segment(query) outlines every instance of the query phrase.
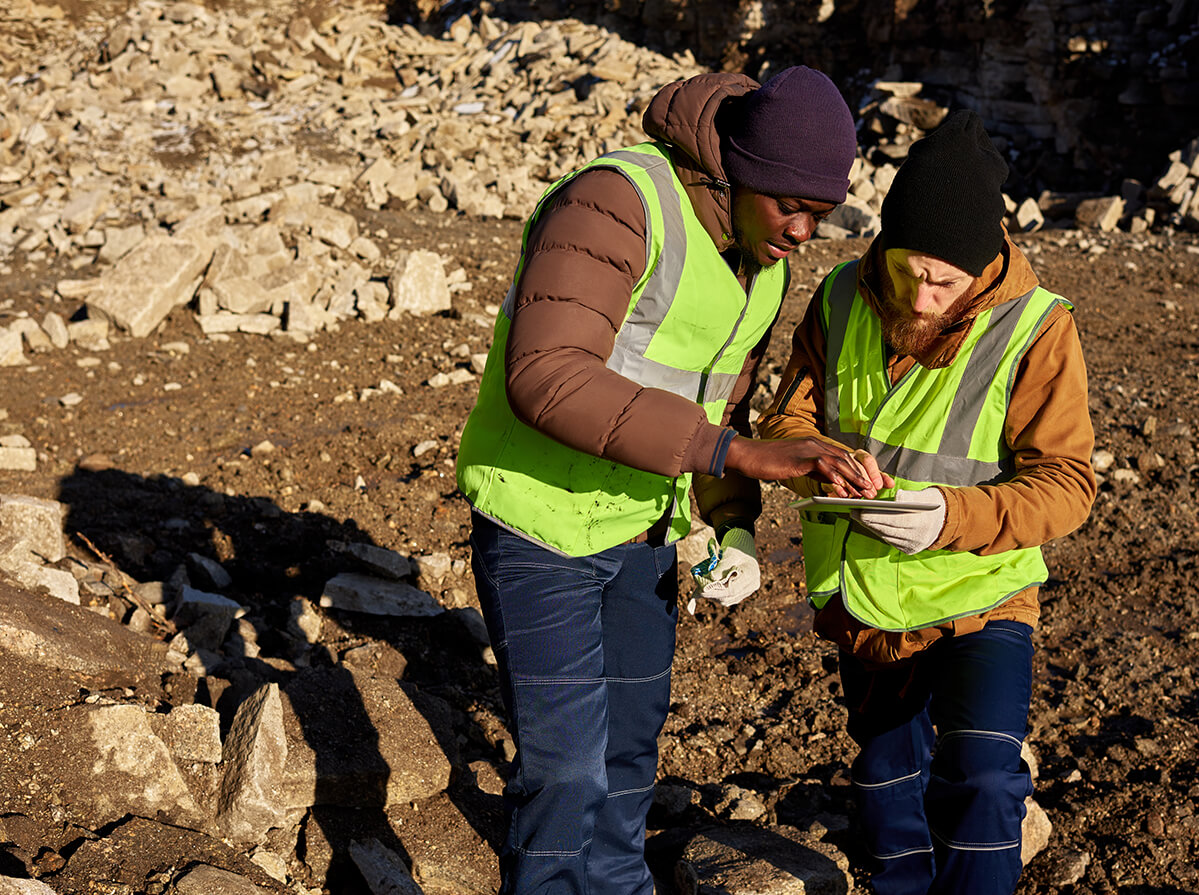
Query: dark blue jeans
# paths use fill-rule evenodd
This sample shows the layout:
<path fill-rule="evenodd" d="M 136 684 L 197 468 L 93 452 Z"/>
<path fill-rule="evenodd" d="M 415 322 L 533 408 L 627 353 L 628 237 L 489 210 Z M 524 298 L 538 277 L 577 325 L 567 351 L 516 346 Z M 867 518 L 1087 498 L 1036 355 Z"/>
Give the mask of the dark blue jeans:
<path fill-rule="evenodd" d="M 841 675 L 849 712 L 848 731 L 861 749 L 851 768 L 865 844 L 875 862 L 872 887 L 878 895 L 923 895 L 927 893 L 970 893 L 974 895 L 1012 895 L 1021 871 L 1021 825 L 1032 786 L 1028 767 L 1019 756 L 1026 731 L 1031 688 L 1032 628 L 1016 621 L 995 621 L 975 633 L 941 639 L 913 659 L 873 671 L 842 652 Z"/>
<path fill-rule="evenodd" d="M 654 885 L 644 859 L 645 819 L 651 802 L 657 766 L 657 739 L 669 708 L 670 676 L 678 611 L 674 545 L 624 544 L 589 557 L 565 557 L 517 535 L 474 512 L 471 542 L 476 586 L 498 664 L 501 688 L 517 753 L 505 791 L 509 828 L 500 856 L 504 895 L 651 895 Z"/>

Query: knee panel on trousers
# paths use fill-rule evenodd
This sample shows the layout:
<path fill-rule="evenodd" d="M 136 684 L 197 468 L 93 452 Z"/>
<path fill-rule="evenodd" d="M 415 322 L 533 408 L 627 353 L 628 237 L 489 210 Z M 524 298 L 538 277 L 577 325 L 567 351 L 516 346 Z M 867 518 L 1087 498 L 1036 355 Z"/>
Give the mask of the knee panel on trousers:
<path fill-rule="evenodd" d="M 1011 734 L 989 731 L 953 731 L 940 738 L 933 760 L 926 802 L 930 829 L 940 842 L 950 848 L 973 850 L 1019 849 L 1021 823 L 1025 812 L 1024 801 L 1032 792 L 1030 773 L 1020 754 L 1021 741 Z"/>

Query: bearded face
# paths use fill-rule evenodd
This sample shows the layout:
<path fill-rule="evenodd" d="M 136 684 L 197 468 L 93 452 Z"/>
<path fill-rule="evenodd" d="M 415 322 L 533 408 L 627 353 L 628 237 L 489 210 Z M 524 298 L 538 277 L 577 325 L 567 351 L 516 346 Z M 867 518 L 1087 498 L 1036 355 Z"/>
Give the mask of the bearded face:
<path fill-rule="evenodd" d="M 901 249 L 889 249 L 886 253 L 886 274 L 883 278 L 881 299 L 885 312 L 882 318 L 883 334 L 888 344 L 900 354 L 916 356 L 924 354 L 945 330 L 962 319 L 973 298 L 974 278 L 966 271 L 936 257 Z"/>

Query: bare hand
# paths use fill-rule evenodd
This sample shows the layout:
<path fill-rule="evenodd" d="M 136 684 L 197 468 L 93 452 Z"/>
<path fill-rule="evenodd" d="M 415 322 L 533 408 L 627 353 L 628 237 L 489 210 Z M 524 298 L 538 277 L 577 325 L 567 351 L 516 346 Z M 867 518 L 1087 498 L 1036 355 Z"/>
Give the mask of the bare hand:
<path fill-rule="evenodd" d="M 881 471 L 875 458 L 867 451 L 859 449 L 851 452 L 851 456 L 862 466 L 876 488 L 892 488 L 896 485 L 894 479 L 886 473 Z M 836 485 L 821 482 L 822 493 L 842 497 L 849 496 Z"/>
<path fill-rule="evenodd" d="M 730 443 L 725 466 L 754 478 L 765 480 L 784 480 L 805 475 L 828 486 L 825 490 L 840 497 L 875 497 L 879 488 L 894 484 L 890 477 L 880 472 L 874 458 L 865 452 L 861 452 L 868 461 L 864 463 L 848 450 L 814 437 L 761 441 L 738 436 Z"/>

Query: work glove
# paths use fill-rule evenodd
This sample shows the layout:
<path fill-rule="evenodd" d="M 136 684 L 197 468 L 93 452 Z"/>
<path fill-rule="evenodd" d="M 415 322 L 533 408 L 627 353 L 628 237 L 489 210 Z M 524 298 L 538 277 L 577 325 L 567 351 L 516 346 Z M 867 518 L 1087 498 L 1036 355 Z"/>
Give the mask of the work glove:
<path fill-rule="evenodd" d="M 755 592 L 760 587 L 760 570 L 757 562 L 753 535 L 745 529 L 733 527 L 728 529 L 718 547 L 714 539 L 709 541 L 709 559 L 692 567 L 691 573 L 697 585 L 688 604 L 688 611 L 693 614 L 697 598 L 710 599 L 726 607 L 735 605 Z"/>
<path fill-rule="evenodd" d="M 946 508 L 944 496 L 937 487 L 922 490 L 897 490 L 895 498 L 896 503 L 910 502 L 935 503 L 936 507 L 932 509 L 902 513 L 865 509 L 852 511 L 853 518 L 875 536 L 910 556 L 927 549 L 940 535 L 946 518 Z"/>

